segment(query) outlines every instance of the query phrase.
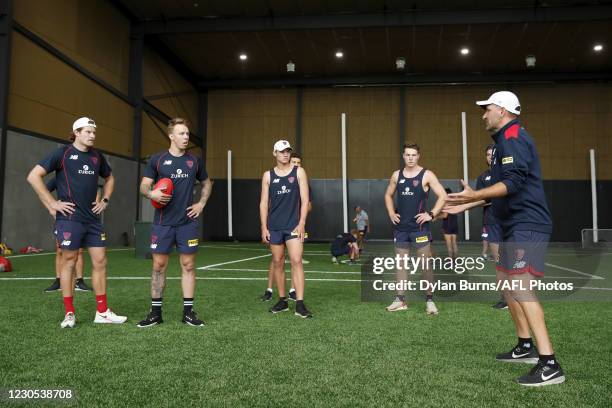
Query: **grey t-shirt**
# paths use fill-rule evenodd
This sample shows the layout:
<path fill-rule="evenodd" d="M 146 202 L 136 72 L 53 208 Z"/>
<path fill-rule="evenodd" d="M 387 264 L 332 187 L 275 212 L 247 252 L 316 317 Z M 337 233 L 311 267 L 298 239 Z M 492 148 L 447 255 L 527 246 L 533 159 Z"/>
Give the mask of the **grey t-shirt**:
<path fill-rule="evenodd" d="M 365 229 L 367 224 L 365 223 L 369 220 L 368 215 L 365 210 L 361 210 L 361 212 L 360 213 L 356 215 L 356 219 L 357 229 L 359 230 L 363 230 Z"/>

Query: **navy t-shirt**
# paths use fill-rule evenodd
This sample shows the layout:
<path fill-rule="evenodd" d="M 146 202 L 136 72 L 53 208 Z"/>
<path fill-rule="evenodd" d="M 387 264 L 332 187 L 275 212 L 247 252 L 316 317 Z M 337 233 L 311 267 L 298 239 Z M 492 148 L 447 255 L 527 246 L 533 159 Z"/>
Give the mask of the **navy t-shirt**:
<path fill-rule="evenodd" d="M 174 185 L 173 196 L 169 203 L 163 208 L 155 210 L 154 219 L 154 224 L 172 226 L 178 226 L 198 221 L 187 216 L 187 208 L 193 204 L 193 188 L 197 181 L 203 182 L 209 177 L 200 158 L 186 152 L 185 154 L 179 157 L 174 156 L 168 151 L 154 154 L 150 159 L 144 171 L 144 177 L 153 179 L 155 184 L 159 179 L 166 178 L 170 178 Z"/>
<path fill-rule="evenodd" d="M 490 169 L 487 169 L 477 178 L 476 187 L 477 190 L 483 189 L 493 185 L 492 180 Z M 494 216 L 492 206 L 487 206 L 483 207 L 483 225 L 494 225 L 498 223 Z"/>
<path fill-rule="evenodd" d="M 100 222 L 100 216 L 93 213 L 93 203 L 96 199 L 98 184 L 98 177 L 106 178 L 111 175 L 111 168 L 105 157 L 94 149 L 90 149 L 86 152 L 81 151 L 70 145 L 58 148 L 37 164 L 44 168 L 47 173 L 55 172 L 55 179 L 58 200 L 75 203 L 75 213 L 65 216 L 58 212 L 55 220 L 68 220 L 86 223 L 95 223 Z"/>
<path fill-rule="evenodd" d="M 337 253 L 339 252 L 350 243 L 355 242 L 357 241 L 355 237 L 351 234 L 349 233 L 342 233 L 337 235 L 335 239 L 332 243 L 331 245 L 331 249 L 332 253 Z"/>

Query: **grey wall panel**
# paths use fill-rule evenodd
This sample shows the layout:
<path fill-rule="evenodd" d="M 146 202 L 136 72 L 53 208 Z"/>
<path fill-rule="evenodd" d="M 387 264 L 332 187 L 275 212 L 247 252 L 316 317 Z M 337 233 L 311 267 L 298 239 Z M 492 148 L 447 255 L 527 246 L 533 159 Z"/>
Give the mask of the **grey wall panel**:
<path fill-rule="evenodd" d="M 26 180 L 27 175 L 35 165 L 53 150 L 60 146 L 58 143 L 8 131 L 7 138 L 7 147 L 5 185 L 5 197 L 3 207 L 3 215 L 2 240 L 14 249 L 18 249 L 25 246 L 30 245 L 54 251 L 55 246 L 52 232 L 53 220 Z"/>
<path fill-rule="evenodd" d="M 107 236 L 107 245 L 112 246 L 118 246 L 123 245 L 122 234 L 127 233 L 129 238 L 129 242 L 133 244 L 133 226 L 136 216 L 136 198 L 135 194 L 137 173 L 137 162 L 109 155 L 105 155 L 112 169 L 113 174 L 115 178 L 115 189 L 110 201 L 108 209 L 105 211 L 103 219 L 105 231 Z M 103 184 L 103 180 L 99 179 L 100 184 Z"/>

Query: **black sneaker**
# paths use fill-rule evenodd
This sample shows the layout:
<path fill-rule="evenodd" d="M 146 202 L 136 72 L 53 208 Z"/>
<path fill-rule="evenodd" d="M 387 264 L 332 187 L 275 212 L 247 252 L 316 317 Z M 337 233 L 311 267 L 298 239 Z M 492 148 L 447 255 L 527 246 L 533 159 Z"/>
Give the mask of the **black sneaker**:
<path fill-rule="evenodd" d="M 296 295 L 296 291 L 290 291 L 289 293 L 288 300 L 296 301 L 297 299 Z"/>
<path fill-rule="evenodd" d="M 266 290 L 261 298 L 260 297 L 261 301 L 262 301 L 266 302 L 271 300 L 274 292 Z"/>
<path fill-rule="evenodd" d="M 517 344 L 510 352 L 497 354 L 496 359 L 497 361 L 510 362 L 514 362 L 534 364 L 539 361 L 539 355 L 535 346 L 528 348 L 523 347 Z"/>
<path fill-rule="evenodd" d="M 313 316 L 303 303 L 299 304 L 297 304 L 296 307 L 295 315 L 302 318 L 312 318 Z"/>
<path fill-rule="evenodd" d="M 163 323 L 163 321 L 161 315 L 155 314 L 151 311 L 146 318 L 138 323 L 136 327 L 142 328 L 149 327 Z"/>
<path fill-rule="evenodd" d="M 497 309 L 508 309 L 508 306 L 506 302 L 502 300 L 501 300 L 492 306 L 492 308 Z"/>
<path fill-rule="evenodd" d="M 55 281 L 47 288 L 43 291 L 46 293 L 52 292 L 60 290 L 60 281 L 59 279 L 55 279 Z"/>
<path fill-rule="evenodd" d="M 83 279 L 77 279 L 75 283 L 75 288 L 73 288 L 77 291 L 92 291 L 92 289 L 85 283 Z"/>
<path fill-rule="evenodd" d="M 517 381 L 520 385 L 529 386 L 543 386 L 563 383 L 565 379 L 564 373 L 559 364 L 553 365 L 545 364 L 544 362 L 538 361 L 538 363 L 532 368 L 528 374 L 517 379 Z"/>
<path fill-rule="evenodd" d="M 286 311 L 288 311 L 288 304 L 287 300 L 279 300 L 273 307 L 269 309 L 270 312 L 274 314 Z"/>
<path fill-rule="evenodd" d="M 184 323 L 191 326 L 197 327 L 201 327 L 205 325 L 204 321 L 198 318 L 196 312 L 192 310 L 191 312 L 184 314 L 182 321 Z"/>

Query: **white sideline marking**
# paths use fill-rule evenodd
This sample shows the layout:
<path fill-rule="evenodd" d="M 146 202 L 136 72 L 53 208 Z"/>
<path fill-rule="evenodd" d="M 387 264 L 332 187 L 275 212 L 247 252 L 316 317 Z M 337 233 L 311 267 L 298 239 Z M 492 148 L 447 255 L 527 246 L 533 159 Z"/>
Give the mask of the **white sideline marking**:
<path fill-rule="evenodd" d="M 215 264 L 196 268 L 202 270 L 208 269 L 219 266 L 225 265 L 247 261 L 271 256 L 271 254 L 265 254 L 263 255 L 236 260 Z"/>
<path fill-rule="evenodd" d="M 551 267 L 562 270 L 574 273 L 585 276 L 587 276 L 594 279 L 603 280 L 604 278 L 600 276 L 590 274 L 573 269 L 564 267 L 557 265 L 549 263 L 545 263 L 545 265 Z"/>
<path fill-rule="evenodd" d="M 269 248 L 266 247 L 258 248 L 239 246 L 210 245 L 207 244 L 198 246 L 201 248 L 212 248 L 227 249 L 231 249 L 249 251 L 269 251 Z M 305 251 L 302 253 L 310 255 L 332 256 L 329 251 Z"/>

